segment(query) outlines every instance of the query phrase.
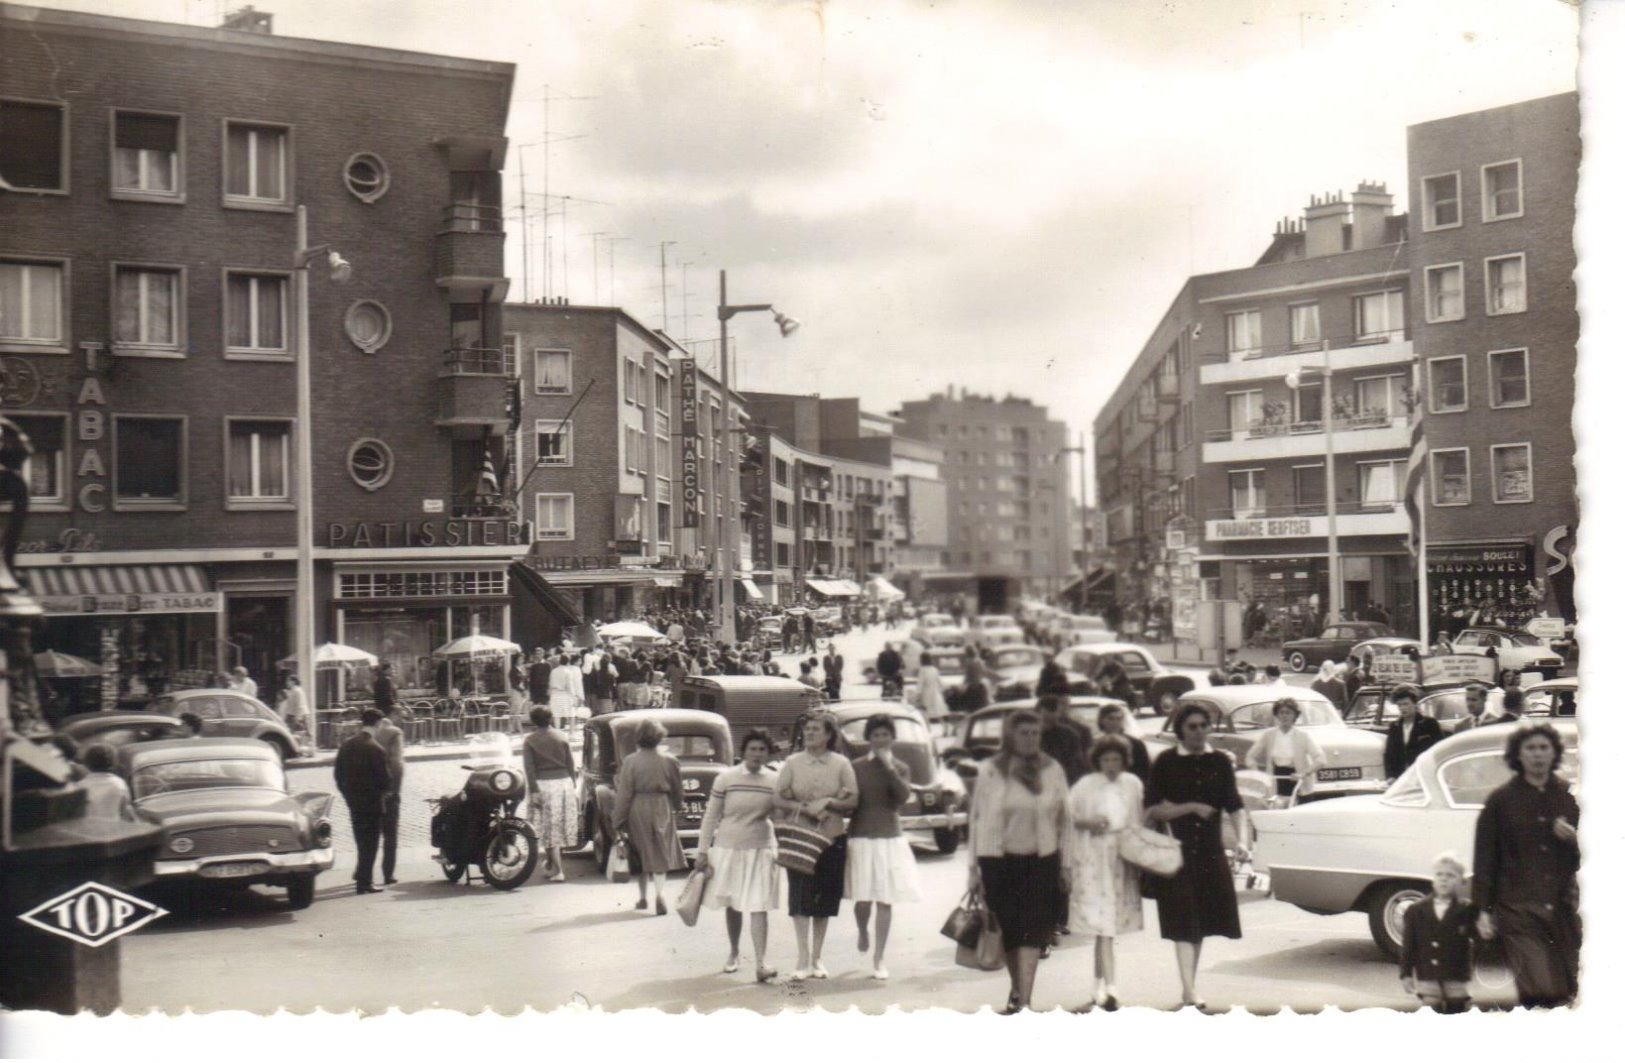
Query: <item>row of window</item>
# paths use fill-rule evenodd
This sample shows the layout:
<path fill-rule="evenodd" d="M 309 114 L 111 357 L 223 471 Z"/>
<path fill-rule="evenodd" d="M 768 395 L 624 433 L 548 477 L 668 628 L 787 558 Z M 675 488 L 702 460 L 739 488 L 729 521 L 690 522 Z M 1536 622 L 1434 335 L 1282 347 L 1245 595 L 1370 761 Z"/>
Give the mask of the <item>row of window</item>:
<path fill-rule="evenodd" d="M 538 395 L 573 395 L 573 353 L 569 348 L 532 347 L 532 391 Z M 518 333 L 505 333 L 503 350 L 506 362 L 518 366 L 524 353 L 523 341 Z"/>
<path fill-rule="evenodd" d="M 1384 342 L 1403 338 L 1405 329 L 1404 290 L 1396 288 L 1355 295 L 1353 299 L 1354 335 L 1351 340 L 1356 343 Z M 1257 356 L 1263 353 L 1263 311 L 1257 308 L 1226 313 L 1226 352 L 1233 357 Z M 1323 334 L 1319 302 L 1305 302 L 1287 306 L 1290 344 L 1293 349 L 1314 349 L 1330 338 Z"/>
<path fill-rule="evenodd" d="M 1525 347 L 1485 352 L 1487 398 L 1490 406 L 1495 409 L 1529 406 L 1532 400 L 1529 352 Z M 1467 355 L 1454 355 L 1428 358 L 1429 412 L 1435 414 L 1463 412 L 1470 408 L 1469 360 Z"/>
<path fill-rule="evenodd" d="M 1528 308 L 1526 273 L 1526 257 L 1522 252 L 1485 258 L 1483 264 L 1484 311 L 1486 315 L 1495 316 L 1525 312 Z M 1464 320 L 1465 314 L 1464 263 L 1458 262 L 1428 267 L 1424 270 L 1425 319 L 1430 323 Z"/>
<path fill-rule="evenodd" d="M 1480 216 L 1484 224 L 1523 217 L 1524 205 L 1521 159 L 1511 159 L 1480 166 L 1479 184 Z M 1465 215 L 1463 207 L 1463 184 L 1460 170 L 1422 177 L 1423 225 L 1424 232 L 1455 228 L 1462 225 Z"/>
<path fill-rule="evenodd" d="M 1489 446 L 1491 500 L 1496 504 L 1530 503 L 1534 501 L 1531 443 L 1513 443 Z M 1436 506 L 1467 506 L 1473 503 L 1471 449 L 1464 447 L 1433 450 L 1429 454 L 1432 503 Z"/>
<path fill-rule="evenodd" d="M 1492 444 L 1489 449 L 1491 500 L 1496 504 L 1533 503 L 1532 450 L 1530 443 Z M 1463 447 L 1432 450 L 1429 456 L 1431 498 L 1435 506 L 1464 506 L 1472 504 L 1471 449 Z M 1359 503 L 1374 509 L 1391 508 L 1402 499 L 1406 465 L 1404 458 L 1356 462 L 1359 485 Z M 1264 468 L 1228 470 L 1230 513 L 1239 519 L 1266 515 L 1268 507 Z M 1307 509 L 1325 509 L 1325 464 L 1315 463 L 1292 467 L 1293 505 Z"/>
<path fill-rule="evenodd" d="M 940 440 L 947 438 L 989 440 L 1019 447 L 1029 446 L 1033 440 L 1034 433 L 1025 427 L 1005 425 L 974 425 L 961 424 L 952 427 L 940 423 L 936 425 L 935 434 Z M 1038 443 L 1044 443 L 1044 433 L 1041 431 L 1036 434 Z"/>
<path fill-rule="evenodd" d="M 951 457 L 961 465 L 991 466 L 1011 468 L 1028 466 L 1034 463 L 1034 456 L 1029 451 L 1002 451 L 990 453 L 983 451 L 974 452 L 966 451 L 958 451 Z"/>
<path fill-rule="evenodd" d="M 1401 499 L 1406 465 L 1404 458 L 1356 462 L 1359 490 L 1359 504 L 1375 510 L 1390 510 Z M 1229 512 L 1235 519 L 1242 519 L 1264 516 L 1268 509 L 1265 468 L 1246 468 L 1228 470 Z M 1291 471 L 1292 505 L 1304 512 L 1324 512 L 1326 502 L 1324 462 L 1294 465 Z"/>

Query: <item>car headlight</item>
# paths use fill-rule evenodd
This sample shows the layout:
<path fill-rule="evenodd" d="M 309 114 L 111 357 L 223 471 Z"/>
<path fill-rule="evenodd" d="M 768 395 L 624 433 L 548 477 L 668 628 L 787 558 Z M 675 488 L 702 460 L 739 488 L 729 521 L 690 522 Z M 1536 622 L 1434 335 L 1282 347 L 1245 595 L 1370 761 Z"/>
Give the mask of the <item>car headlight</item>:
<path fill-rule="evenodd" d="M 173 852 L 179 854 L 185 854 L 193 851 L 195 844 L 191 837 L 179 836 L 170 840 L 169 845 L 169 849 Z"/>
<path fill-rule="evenodd" d="M 318 847 L 329 848 L 333 845 L 333 835 L 331 823 L 324 820 L 316 825 L 313 832 Z"/>

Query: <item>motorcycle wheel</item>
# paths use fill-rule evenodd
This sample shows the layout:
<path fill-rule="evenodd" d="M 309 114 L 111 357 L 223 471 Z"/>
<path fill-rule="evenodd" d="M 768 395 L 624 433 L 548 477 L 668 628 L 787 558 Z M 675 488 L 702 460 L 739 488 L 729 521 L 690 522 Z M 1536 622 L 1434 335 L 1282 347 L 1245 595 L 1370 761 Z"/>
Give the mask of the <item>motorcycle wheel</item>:
<path fill-rule="evenodd" d="M 515 819 L 504 819 L 499 822 L 487 839 L 480 858 L 480 865 L 488 884 L 499 890 L 515 889 L 526 881 L 534 871 L 539 855 L 536 835 L 528 823 Z"/>
<path fill-rule="evenodd" d="M 467 863 L 451 861 L 441 861 L 443 873 L 448 881 L 454 883 L 463 878 L 467 868 Z"/>

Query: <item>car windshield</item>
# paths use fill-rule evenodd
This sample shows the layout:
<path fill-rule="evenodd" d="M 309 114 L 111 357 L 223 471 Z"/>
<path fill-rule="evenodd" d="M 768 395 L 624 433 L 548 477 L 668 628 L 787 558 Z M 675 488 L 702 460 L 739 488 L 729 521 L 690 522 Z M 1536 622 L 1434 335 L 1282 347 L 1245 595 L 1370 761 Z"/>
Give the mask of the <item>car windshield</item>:
<path fill-rule="evenodd" d="M 1511 775 L 1504 759 L 1503 751 L 1499 748 L 1474 751 L 1448 761 L 1439 768 L 1439 782 L 1453 805 L 1459 807 L 1480 807 L 1494 790 L 1507 782 Z M 1578 784 L 1578 758 L 1572 746 L 1565 751 L 1558 775 L 1573 784 Z"/>
<path fill-rule="evenodd" d="M 211 760 L 186 760 L 144 765 L 136 769 L 131 780 L 133 796 L 137 801 L 163 793 L 216 788 L 253 788 L 286 789 L 281 767 L 269 760 L 243 758 Z"/>
<path fill-rule="evenodd" d="M 706 734 L 669 734 L 660 747 L 661 751 L 676 757 L 681 763 L 723 763 L 717 745 L 712 735 Z"/>
<path fill-rule="evenodd" d="M 1513 632 L 1502 635 L 1512 645 L 1523 647 L 1539 647 L 1543 645 L 1539 639 L 1525 633 Z"/>
<path fill-rule="evenodd" d="M 933 741 L 928 730 L 915 719 L 895 716 L 891 718 L 895 728 L 896 741 L 902 743 L 929 744 Z M 863 731 L 869 717 L 861 717 L 849 721 L 842 726 L 842 735 L 848 742 L 866 744 Z M 994 721 L 996 728 L 1001 721 Z"/>
<path fill-rule="evenodd" d="M 1040 649 L 1022 646 L 999 649 L 994 654 L 994 668 L 1012 668 L 1035 665 L 1042 665 L 1044 661 L 1044 652 Z"/>
<path fill-rule="evenodd" d="M 1292 695 L 1300 710 L 1298 725 L 1307 727 L 1330 726 L 1346 726 L 1345 722 L 1329 702 L 1300 695 Z M 1274 726 L 1274 700 L 1239 707 L 1230 714 L 1232 725 L 1237 731 Z"/>

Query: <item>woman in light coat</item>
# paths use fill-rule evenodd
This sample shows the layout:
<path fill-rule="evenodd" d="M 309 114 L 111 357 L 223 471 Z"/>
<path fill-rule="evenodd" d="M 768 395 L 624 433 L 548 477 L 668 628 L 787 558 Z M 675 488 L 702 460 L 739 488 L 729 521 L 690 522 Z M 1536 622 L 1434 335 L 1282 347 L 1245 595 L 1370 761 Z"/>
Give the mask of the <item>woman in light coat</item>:
<path fill-rule="evenodd" d="M 1296 699 L 1285 697 L 1275 702 L 1272 710 L 1277 726 L 1265 732 L 1248 751 L 1245 760 L 1247 766 L 1277 777 L 1277 797 L 1290 798 L 1296 789 L 1307 795 L 1312 789 L 1316 772 L 1326 763 L 1326 756 L 1312 736 L 1296 726 L 1301 711 Z"/>
<path fill-rule="evenodd" d="M 932 655 L 929 651 L 923 651 L 920 656 L 917 678 L 917 703 L 928 720 L 937 721 L 946 716 L 948 711 L 940 672 L 934 663 Z"/>
<path fill-rule="evenodd" d="M 1128 770 L 1132 750 L 1125 738 L 1105 733 L 1090 746 L 1089 758 L 1093 771 L 1081 777 L 1072 787 L 1067 801 L 1071 825 L 1064 851 L 1071 882 L 1069 927 L 1076 935 L 1095 937 L 1095 978 L 1093 1002 L 1107 1011 L 1116 1010 L 1115 941 L 1118 935 L 1142 930 L 1143 918 L 1138 869 L 1121 858 L 1118 849 L 1123 830 L 1143 822 L 1143 781 Z"/>

